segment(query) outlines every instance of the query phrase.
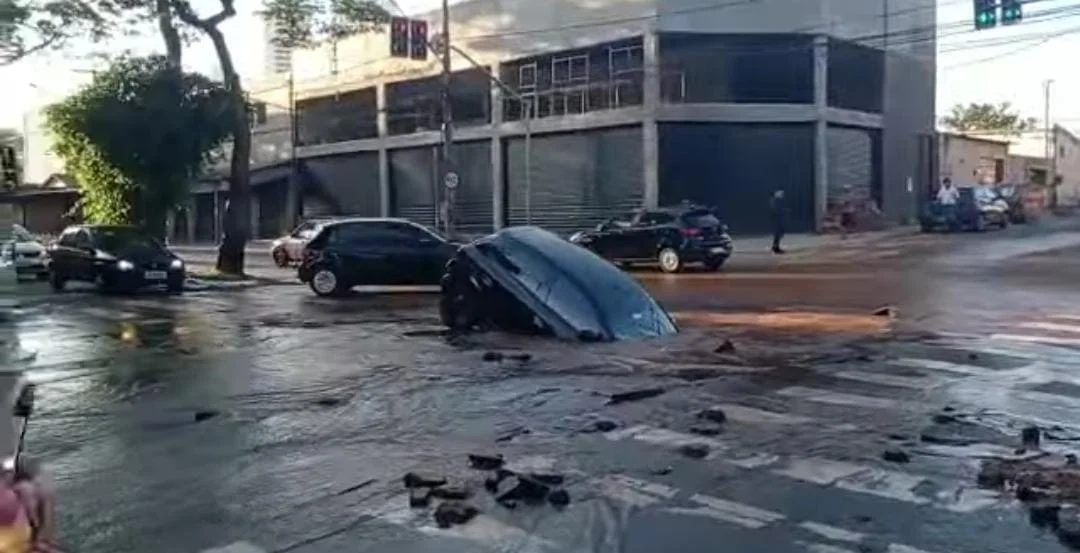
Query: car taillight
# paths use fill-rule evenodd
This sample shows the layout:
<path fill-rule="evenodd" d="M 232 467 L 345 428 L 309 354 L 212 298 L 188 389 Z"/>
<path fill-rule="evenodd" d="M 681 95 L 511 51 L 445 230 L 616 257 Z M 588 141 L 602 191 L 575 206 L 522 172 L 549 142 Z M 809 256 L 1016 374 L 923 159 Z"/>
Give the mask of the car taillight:
<path fill-rule="evenodd" d="M 680 230 L 683 235 L 689 237 L 699 236 L 702 232 L 701 229 L 693 227 L 688 227 L 680 229 Z"/>

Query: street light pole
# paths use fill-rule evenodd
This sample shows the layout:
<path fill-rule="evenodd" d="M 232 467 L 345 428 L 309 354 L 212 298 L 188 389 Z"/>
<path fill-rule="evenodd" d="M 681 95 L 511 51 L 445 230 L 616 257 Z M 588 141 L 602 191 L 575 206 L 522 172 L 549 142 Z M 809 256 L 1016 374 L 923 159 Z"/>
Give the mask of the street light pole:
<path fill-rule="evenodd" d="M 295 98 L 295 82 L 293 70 L 290 65 L 288 81 L 288 108 L 290 132 L 290 169 L 286 202 L 287 218 L 286 225 L 289 230 L 298 223 L 300 190 L 298 148 L 299 133 L 298 126 L 298 115 Z"/>
<path fill-rule="evenodd" d="M 442 28 L 440 50 L 442 65 L 441 110 L 442 119 L 441 132 L 442 147 L 441 152 L 441 166 L 442 188 L 445 195 L 445 210 L 444 225 L 447 236 L 452 236 L 454 229 L 455 187 L 447 186 L 451 182 L 452 162 L 452 148 L 453 136 L 450 89 L 451 83 L 451 69 L 450 20 L 449 0 L 442 0 Z"/>
<path fill-rule="evenodd" d="M 1046 182 L 1049 188 L 1051 207 L 1056 207 L 1057 203 L 1056 172 L 1055 161 L 1051 140 L 1050 106 L 1052 79 L 1047 79 L 1044 83 L 1044 153 L 1048 171 Z"/>

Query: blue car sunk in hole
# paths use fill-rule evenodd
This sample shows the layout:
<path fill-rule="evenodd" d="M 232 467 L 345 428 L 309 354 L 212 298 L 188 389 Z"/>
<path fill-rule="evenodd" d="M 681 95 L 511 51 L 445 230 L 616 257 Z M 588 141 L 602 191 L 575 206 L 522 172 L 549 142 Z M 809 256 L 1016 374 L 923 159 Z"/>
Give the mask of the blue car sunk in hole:
<path fill-rule="evenodd" d="M 534 227 L 512 227 L 472 242 L 460 248 L 447 265 L 447 269 L 441 280 L 440 314 L 443 322 L 453 330 L 464 331 L 489 328 L 591 342 L 657 337 L 675 334 L 678 330 L 672 318 L 636 280 L 596 254 L 547 231 Z"/>

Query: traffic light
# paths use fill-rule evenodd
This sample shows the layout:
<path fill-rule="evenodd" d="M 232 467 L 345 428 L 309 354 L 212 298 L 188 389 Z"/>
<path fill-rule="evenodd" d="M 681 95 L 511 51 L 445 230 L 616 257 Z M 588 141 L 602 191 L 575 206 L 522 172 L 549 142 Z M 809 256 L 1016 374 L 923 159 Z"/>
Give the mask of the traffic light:
<path fill-rule="evenodd" d="M 390 39 L 390 53 L 391 57 L 400 57 L 405 58 L 409 57 L 409 19 L 401 17 L 393 17 L 390 24 L 391 28 Z"/>
<path fill-rule="evenodd" d="M 974 21 L 976 29 L 983 29 L 995 27 L 997 24 L 997 5 L 996 0 L 974 0 Z"/>
<path fill-rule="evenodd" d="M 15 148 L 11 146 L 2 146 L 0 149 L 0 184 L 9 188 L 15 188 L 18 184 L 18 171 Z"/>
<path fill-rule="evenodd" d="M 420 20 L 411 20 L 410 25 L 411 29 L 410 36 L 410 57 L 415 60 L 426 60 L 428 51 L 428 22 Z"/>
<path fill-rule="evenodd" d="M 1002 0 L 1001 5 L 1001 21 L 1003 25 L 1009 25 L 1017 23 L 1022 20 L 1022 2 L 1019 0 Z"/>

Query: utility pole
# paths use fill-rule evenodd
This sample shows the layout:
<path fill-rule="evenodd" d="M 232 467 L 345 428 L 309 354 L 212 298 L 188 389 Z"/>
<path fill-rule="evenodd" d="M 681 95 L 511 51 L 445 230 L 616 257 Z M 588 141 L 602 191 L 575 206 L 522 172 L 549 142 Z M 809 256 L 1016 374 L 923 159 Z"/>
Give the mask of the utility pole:
<path fill-rule="evenodd" d="M 1050 201 L 1051 207 L 1056 207 L 1057 203 L 1056 174 L 1056 166 L 1051 137 L 1050 106 L 1052 79 L 1047 79 L 1044 83 L 1044 153 L 1047 166 L 1047 174 L 1046 183 L 1049 189 Z"/>
<path fill-rule="evenodd" d="M 442 136 L 441 165 L 442 186 L 445 196 L 445 210 L 444 225 L 447 236 L 452 236 L 454 228 L 454 219 L 456 175 L 452 175 L 453 169 L 452 143 L 453 137 L 450 88 L 451 82 L 451 69 L 450 18 L 449 0 L 442 0 L 442 27 L 440 49 L 442 66 L 441 107 L 442 122 L 441 131 Z"/>
<path fill-rule="evenodd" d="M 288 81 L 288 109 L 290 133 L 290 170 L 288 182 L 286 202 L 286 232 L 290 231 L 298 223 L 300 190 L 298 148 L 299 134 L 298 126 L 299 120 L 295 98 L 295 84 L 294 73 L 290 65 Z"/>

